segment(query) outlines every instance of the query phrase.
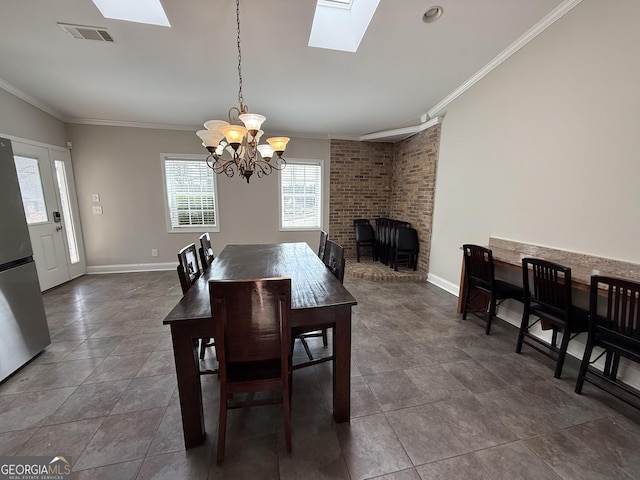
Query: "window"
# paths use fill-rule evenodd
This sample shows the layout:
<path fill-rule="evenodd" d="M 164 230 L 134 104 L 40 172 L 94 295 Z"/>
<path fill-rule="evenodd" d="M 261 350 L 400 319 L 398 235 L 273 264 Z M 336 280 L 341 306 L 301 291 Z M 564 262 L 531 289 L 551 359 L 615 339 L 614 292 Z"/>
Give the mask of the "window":
<path fill-rule="evenodd" d="M 204 155 L 169 155 L 163 154 L 162 159 L 165 183 L 167 226 L 169 232 L 188 232 L 219 231 L 216 191 L 216 182 L 214 172 L 207 166 Z"/>
<path fill-rule="evenodd" d="M 319 160 L 287 160 L 287 166 L 280 173 L 280 199 L 281 215 L 280 226 L 282 230 L 293 230 L 316 229 L 322 228 L 322 182 L 323 162 Z"/>

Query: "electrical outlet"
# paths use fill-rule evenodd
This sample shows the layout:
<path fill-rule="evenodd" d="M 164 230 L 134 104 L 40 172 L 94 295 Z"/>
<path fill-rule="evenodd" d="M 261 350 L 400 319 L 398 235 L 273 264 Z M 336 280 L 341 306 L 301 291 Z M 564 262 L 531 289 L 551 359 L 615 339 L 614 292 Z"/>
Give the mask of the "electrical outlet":
<path fill-rule="evenodd" d="M 153 257 L 157 257 L 159 255 L 158 250 L 159 249 L 153 249 L 151 250 L 151 254 Z"/>
<path fill-rule="evenodd" d="M 92 194 L 92 201 L 95 203 L 99 203 L 100 201 L 100 195 L 96 193 Z"/>
<path fill-rule="evenodd" d="M 93 206 L 92 209 L 93 214 L 95 215 L 99 215 L 103 214 L 102 206 Z"/>

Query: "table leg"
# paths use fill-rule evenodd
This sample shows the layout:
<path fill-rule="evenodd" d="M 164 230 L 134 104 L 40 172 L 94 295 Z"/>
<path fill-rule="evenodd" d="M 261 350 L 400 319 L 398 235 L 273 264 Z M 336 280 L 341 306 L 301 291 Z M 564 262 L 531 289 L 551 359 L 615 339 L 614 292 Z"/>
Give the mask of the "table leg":
<path fill-rule="evenodd" d="M 204 443 L 205 431 L 201 387 L 198 366 L 198 349 L 190 330 L 187 325 L 174 323 L 171 327 L 175 364 L 181 410 L 185 448 L 190 448 Z"/>
<path fill-rule="evenodd" d="M 334 339 L 335 357 L 333 365 L 333 413 L 336 423 L 350 422 L 350 383 L 351 377 L 350 373 L 351 361 L 351 306 L 343 306 L 336 308 L 336 323 L 333 331 Z"/>

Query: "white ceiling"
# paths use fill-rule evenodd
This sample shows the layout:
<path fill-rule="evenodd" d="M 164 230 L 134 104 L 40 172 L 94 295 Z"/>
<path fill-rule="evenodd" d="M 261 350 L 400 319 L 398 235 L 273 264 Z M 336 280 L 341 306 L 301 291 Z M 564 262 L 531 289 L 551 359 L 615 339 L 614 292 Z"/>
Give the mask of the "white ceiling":
<path fill-rule="evenodd" d="M 580 0 L 382 0 L 356 54 L 307 47 L 316 2 L 312 0 L 241 0 L 242 71 L 244 100 L 251 111 L 268 117 L 263 127 L 268 134 L 328 138 L 356 138 L 371 133 L 420 123 L 426 113 L 437 114 L 438 105 L 527 33 L 553 11 L 557 13 Z M 209 118 L 225 119 L 229 108 L 238 104 L 235 4 L 234 0 L 161 0 L 172 28 L 105 19 L 90 0 L 2 0 L 0 23 L 0 86 L 67 122 L 197 129 Z M 116 43 L 74 39 L 57 26 L 56 22 L 105 27 Z M 432 25 L 421 22 L 424 12 L 435 4 L 445 8 L 442 18 Z"/>

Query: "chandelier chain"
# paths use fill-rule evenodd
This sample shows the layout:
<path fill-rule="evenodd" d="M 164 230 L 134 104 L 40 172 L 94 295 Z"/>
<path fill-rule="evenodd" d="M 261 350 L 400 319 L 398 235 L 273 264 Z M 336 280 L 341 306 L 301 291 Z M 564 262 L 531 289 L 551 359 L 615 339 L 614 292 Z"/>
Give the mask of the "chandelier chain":
<path fill-rule="evenodd" d="M 239 84 L 238 99 L 241 111 L 244 110 L 243 96 L 242 91 L 242 83 L 241 60 L 241 55 L 240 32 L 240 13 L 239 0 L 236 0 L 236 8 L 237 30 L 237 38 L 238 60 L 238 68 Z"/>

